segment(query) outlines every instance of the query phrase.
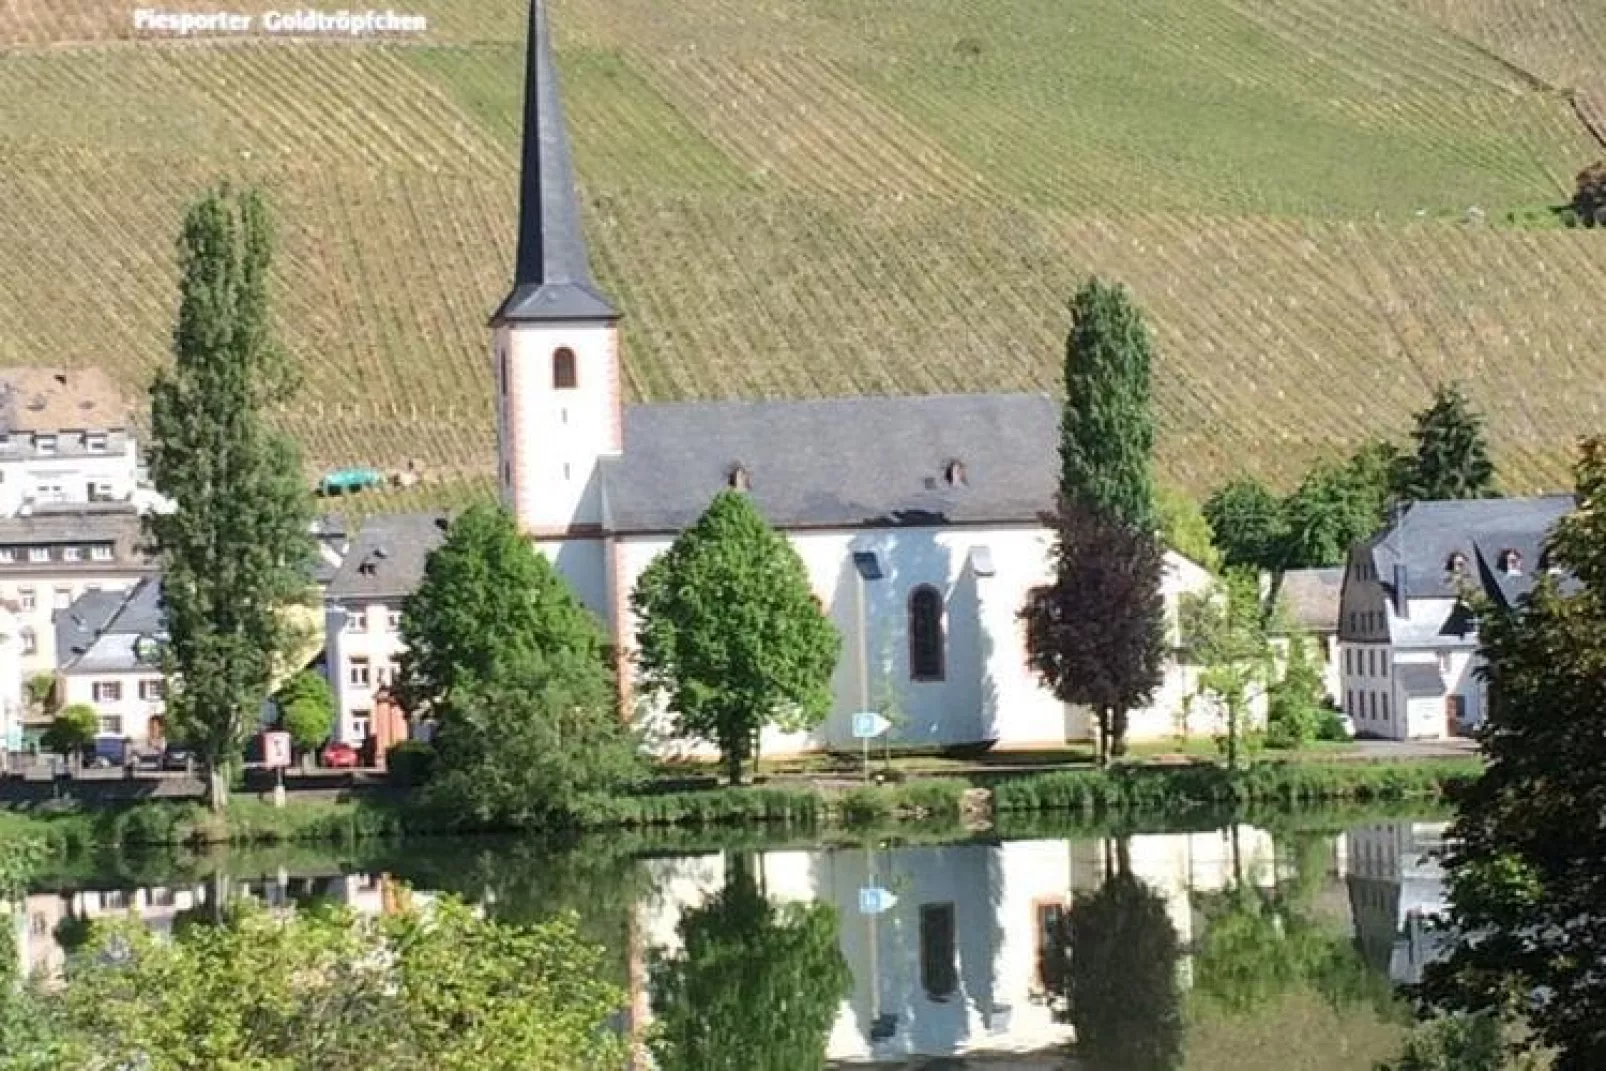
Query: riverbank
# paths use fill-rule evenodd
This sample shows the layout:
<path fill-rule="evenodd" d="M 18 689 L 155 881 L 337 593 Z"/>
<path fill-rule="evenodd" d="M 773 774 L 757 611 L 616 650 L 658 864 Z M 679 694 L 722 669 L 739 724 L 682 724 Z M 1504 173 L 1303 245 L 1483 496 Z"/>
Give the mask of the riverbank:
<path fill-rule="evenodd" d="M 857 829 L 904 824 L 983 828 L 1003 820 L 1058 814 L 1089 821 L 1143 815 L 1175 817 L 1193 812 L 1228 813 L 1245 808 L 1290 808 L 1328 802 L 1365 803 L 1441 799 L 1480 772 L 1480 760 L 1468 758 L 1350 764 L 1265 762 L 1235 773 L 1215 764 L 1119 766 L 1107 771 L 1066 770 L 1003 778 L 978 775 L 848 787 L 791 784 L 644 793 L 579 800 L 566 825 L 577 830 L 703 828 Z M 0 812 L 0 836 L 23 832 L 42 839 L 53 852 L 82 852 L 99 848 L 303 842 L 353 843 L 366 840 L 463 833 L 512 832 L 432 810 L 408 794 L 392 793 L 338 801 L 293 800 L 281 810 L 253 796 L 235 797 L 224 817 L 214 816 L 197 804 L 154 801 L 116 806 L 84 806 Z"/>

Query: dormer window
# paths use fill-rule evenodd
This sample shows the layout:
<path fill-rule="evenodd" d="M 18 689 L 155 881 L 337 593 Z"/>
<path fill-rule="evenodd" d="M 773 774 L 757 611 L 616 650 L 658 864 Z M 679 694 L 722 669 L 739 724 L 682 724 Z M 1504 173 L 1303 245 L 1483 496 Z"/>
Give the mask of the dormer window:
<path fill-rule="evenodd" d="M 1449 556 L 1445 565 L 1446 572 L 1457 576 L 1466 574 L 1467 568 L 1467 556 L 1460 551 L 1456 551 Z"/>
<path fill-rule="evenodd" d="M 1520 576 L 1522 572 L 1522 556 L 1517 550 L 1508 548 L 1502 551 L 1497 560 L 1497 564 L 1500 571 L 1507 576 Z"/>
<path fill-rule="evenodd" d="M 730 489 L 740 492 L 748 492 L 751 487 L 750 475 L 746 467 L 738 463 L 732 466 L 727 474 L 727 484 Z"/>
<path fill-rule="evenodd" d="M 92 432 L 85 435 L 85 450 L 90 453 L 106 453 L 108 446 L 108 438 L 106 434 Z"/>
<path fill-rule="evenodd" d="M 553 389 L 575 389 L 577 385 L 576 355 L 569 347 L 561 347 L 554 352 L 552 360 L 553 368 Z"/>
<path fill-rule="evenodd" d="M 964 463 L 958 460 L 951 460 L 944 466 L 944 480 L 949 486 L 959 487 L 967 485 L 967 475 Z"/>
<path fill-rule="evenodd" d="M 53 434 L 43 434 L 35 436 L 35 446 L 37 454 L 46 456 L 53 455 L 57 452 L 57 437 Z"/>

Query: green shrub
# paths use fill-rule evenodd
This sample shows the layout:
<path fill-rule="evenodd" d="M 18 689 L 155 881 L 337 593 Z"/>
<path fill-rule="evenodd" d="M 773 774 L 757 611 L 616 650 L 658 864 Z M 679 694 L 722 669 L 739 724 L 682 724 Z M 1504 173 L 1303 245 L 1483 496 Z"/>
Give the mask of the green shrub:
<path fill-rule="evenodd" d="M 428 743 L 420 740 L 408 740 L 396 744 L 386 752 L 387 779 L 394 786 L 400 788 L 414 788 L 427 784 L 433 773 L 436 754 L 433 747 Z"/>

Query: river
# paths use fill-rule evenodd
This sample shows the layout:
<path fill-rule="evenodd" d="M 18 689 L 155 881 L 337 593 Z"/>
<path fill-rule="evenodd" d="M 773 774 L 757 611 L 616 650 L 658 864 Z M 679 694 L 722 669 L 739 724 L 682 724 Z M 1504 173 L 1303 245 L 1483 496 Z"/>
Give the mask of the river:
<path fill-rule="evenodd" d="M 1425 922 L 1442 906 L 1442 877 L 1433 856 L 1445 827 L 1436 817 L 1329 812 L 1188 830 L 1103 832 L 1053 826 L 922 843 L 880 838 L 809 840 L 602 837 L 564 846 L 505 840 L 426 840 L 337 851 L 297 847 L 206 856 L 145 856 L 74 861 L 38 882 L 14 916 L 21 958 L 28 969 L 53 971 L 90 918 L 132 911 L 158 932 L 242 893 L 276 905 L 329 898 L 361 912 L 385 912 L 450 891 L 512 920 L 574 911 L 586 933 L 607 946 L 615 978 L 631 995 L 620 1023 L 723 1046 L 721 1066 L 758 1066 L 741 1055 L 749 1047 L 769 1067 L 809 1065 L 820 1051 L 834 1067 L 1287 1071 L 1366 1068 L 1397 1053 L 1405 1017 L 1391 987 L 1415 980 L 1435 949 Z"/>

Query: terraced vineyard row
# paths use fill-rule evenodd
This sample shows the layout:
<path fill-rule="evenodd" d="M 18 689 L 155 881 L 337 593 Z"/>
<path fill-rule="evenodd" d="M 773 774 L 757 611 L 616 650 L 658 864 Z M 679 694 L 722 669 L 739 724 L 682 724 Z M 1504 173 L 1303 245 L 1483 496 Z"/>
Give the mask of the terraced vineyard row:
<path fill-rule="evenodd" d="M 1089 272 L 1126 280 L 1152 315 L 1160 338 L 1161 460 L 1170 478 L 1199 489 L 1246 465 L 1279 480 L 1373 432 L 1399 433 L 1436 379 L 1465 377 L 1488 410 L 1504 473 L 1513 489 L 1561 483 L 1572 438 L 1601 426 L 1606 245 L 1596 233 L 1514 230 L 1503 219 L 1563 200 L 1574 171 L 1598 152 L 1566 100 L 1512 67 L 1529 63 L 1558 86 L 1587 65 L 1520 35 L 1514 13 L 1532 7 L 1584 44 L 1602 23 L 1546 0 L 1411 0 L 1027 0 L 904 0 L 895 6 L 815 0 L 553 0 L 595 270 L 625 311 L 626 382 L 634 399 L 1046 389 L 1057 386 L 1066 297 Z M 381 498 L 388 504 L 456 501 L 489 494 L 494 440 L 484 318 L 500 297 L 511 260 L 523 29 L 521 0 L 441 0 L 428 45 L 360 45 L 257 41 L 129 45 L 99 2 L 0 0 L 0 92 L 0 363 L 100 364 L 138 388 L 164 358 L 173 302 L 172 242 L 183 205 L 223 171 L 265 184 L 281 219 L 278 326 L 306 372 L 306 398 L 286 419 L 314 465 L 419 463 L 442 483 Z"/>

